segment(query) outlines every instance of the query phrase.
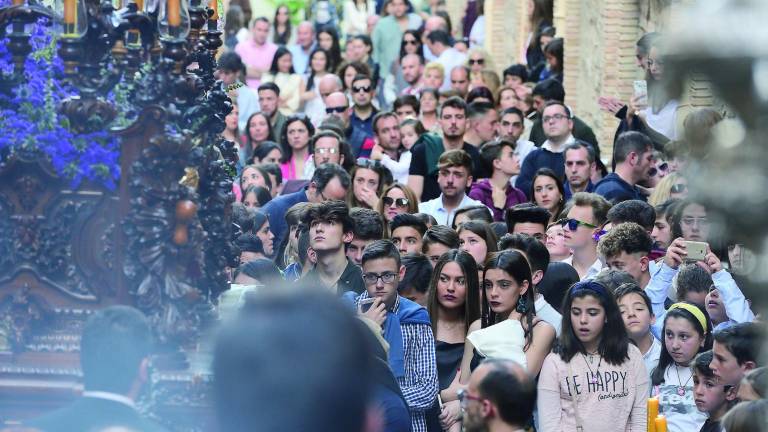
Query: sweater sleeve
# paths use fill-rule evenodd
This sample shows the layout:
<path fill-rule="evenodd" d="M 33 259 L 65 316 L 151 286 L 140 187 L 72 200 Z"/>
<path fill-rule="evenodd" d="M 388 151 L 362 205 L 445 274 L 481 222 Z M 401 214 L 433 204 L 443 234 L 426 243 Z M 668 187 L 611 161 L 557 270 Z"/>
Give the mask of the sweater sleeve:
<path fill-rule="evenodd" d="M 749 304 L 730 273 L 725 270 L 720 270 L 712 275 L 714 284 L 722 298 L 728 318 L 737 323 L 753 321 L 755 317 L 749 306 Z"/>
<path fill-rule="evenodd" d="M 562 411 L 559 382 L 559 372 L 557 366 L 556 353 L 550 353 L 545 359 L 539 376 L 538 387 L 537 404 L 539 413 L 544 414 L 539 416 L 539 428 L 541 432 L 559 432 L 561 429 L 561 421 Z"/>

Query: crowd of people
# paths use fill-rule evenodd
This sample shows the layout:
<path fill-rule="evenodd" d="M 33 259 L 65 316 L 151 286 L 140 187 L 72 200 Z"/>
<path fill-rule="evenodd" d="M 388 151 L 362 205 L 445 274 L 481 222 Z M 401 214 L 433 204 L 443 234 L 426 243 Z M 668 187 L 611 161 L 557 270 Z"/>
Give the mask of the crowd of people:
<path fill-rule="evenodd" d="M 565 102 L 563 59 L 564 41 L 552 26 L 552 0 L 531 1 L 531 33 L 519 61 L 493 59 L 483 48 L 483 1 L 470 1 L 458 32 L 438 0 L 417 8 L 407 0 L 347 0 L 342 9 L 323 0 L 313 2 L 309 19 L 292 27 L 287 6 L 278 6 L 274 18 L 251 17 L 247 2 L 231 2 L 226 17 L 226 51 L 219 58 L 219 77 L 235 105 L 222 136 L 237 143 L 240 154 L 232 215 L 240 266 L 231 270 L 232 289 L 222 295 L 222 306 L 236 296 L 242 309 L 218 340 L 214 365 L 216 398 L 222 430 L 309 430 L 466 431 L 631 431 L 646 430 L 650 397 L 672 432 L 767 430 L 766 375 L 761 350 L 766 336 L 739 284 L 755 265 L 749 250 L 718 235 L 705 203 L 688 194 L 686 167 L 694 149 L 723 118 L 713 109 L 686 110 L 687 104 L 666 96 L 660 83 L 664 73 L 661 34 L 645 34 L 631 53 L 645 77 L 629 102 L 606 96 L 595 102 L 621 120 L 609 155 L 602 155 L 594 131 Z M 276 286 L 291 294 L 261 297 L 254 295 Z"/>

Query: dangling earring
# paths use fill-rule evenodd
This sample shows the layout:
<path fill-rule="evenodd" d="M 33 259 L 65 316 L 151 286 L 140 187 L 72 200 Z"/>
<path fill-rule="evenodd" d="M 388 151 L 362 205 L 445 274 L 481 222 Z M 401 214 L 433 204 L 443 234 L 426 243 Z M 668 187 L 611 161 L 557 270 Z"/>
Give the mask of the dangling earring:
<path fill-rule="evenodd" d="M 527 301 L 524 296 L 520 296 L 517 302 L 516 308 L 515 311 L 521 314 L 525 314 L 526 313 L 528 308 Z"/>

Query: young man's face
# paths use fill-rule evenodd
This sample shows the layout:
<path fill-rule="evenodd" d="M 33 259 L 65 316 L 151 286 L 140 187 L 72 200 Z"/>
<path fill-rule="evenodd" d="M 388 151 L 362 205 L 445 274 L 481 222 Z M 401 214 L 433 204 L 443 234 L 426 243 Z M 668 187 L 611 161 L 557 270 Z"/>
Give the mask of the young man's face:
<path fill-rule="evenodd" d="M 417 229 L 410 226 L 401 226 L 392 231 L 391 239 L 395 246 L 399 249 L 401 256 L 410 253 L 420 253 L 422 246 L 422 236 Z"/>
<path fill-rule="evenodd" d="M 729 398 L 733 398 L 733 389 L 726 390 L 724 384 L 715 377 L 708 377 L 702 374 L 698 370 L 694 370 L 693 377 L 695 403 L 698 410 L 705 413 L 712 413 L 717 411 L 726 403 Z"/>
<path fill-rule="evenodd" d="M 715 375 L 719 378 L 719 382 L 726 385 L 736 385 L 740 383 L 745 374 L 755 366 L 754 362 L 748 361 L 740 365 L 735 357 L 728 349 L 725 345 L 717 341 L 713 342 L 713 359 L 709 366 Z"/>
<path fill-rule="evenodd" d="M 627 272 L 636 280 L 639 284 L 643 277 L 648 271 L 648 257 L 640 253 L 634 253 L 630 254 L 623 251 L 620 254 L 606 258 L 606 265 L 611 269 L 613 269 Z"/>
<path fill-rule="evenodd" d="M 568 116 L 568 114 L 562 105 L 551 105 L 544 108 L 542 115 L 542 124 L 544 132 L 547 138 L 551 140 L 559 140 L 565 138 L 570 134 L 573 127 L 573 122 Z"/>
<path fill-rule="evenodd" d="M 439 120 L 444 136 L 448 138 L 457 139 L 463 136 L 466 130 L 466 115 L 465 111 L 459 108 L 449 107 L 443 107 Z"/>
<path fill-rule="evenodd" d="M 655 317 L 648 308 L 646 303 L 640 295 L 635 293 L 632 293 L 622 296 L 618 301 L 619 308 L 627 331 L 631 339 L 637 343 L 644 338 L 648 338 L 650 334 L 650 326 L 655 323 Z"/>
<path fill-rule="evenodd" d="M 354 102 L 357 107 L 366 107 L 370 106 L 373 95 L 375 90 L 373 87 L 370 79 L 364 79 L 356 81 L 352 84 L 351 90 Z"/>
<path fill-rule="evenodd" d="M 360 266 L 362 265 L 362 255 L 364 250 L 366 246 L 375 240 L 367 240 L 354 237 L 347 248 L 346 255 L 355 265 Z"/>
<path fill-rule="evenodd" d="M 270 26 L 268 22 L 262 21 L 257 21 L 252 28 L 252 32 L 253 38 L 256 43 L 260 45 L 266 43 L 269 32 L 269 28 Z"/>
<path fill-rule="evenodd" d="M 353 236 L 352 232 L 345 232 L 341 223 L 333 220 L 329 221 L 313 220 L 310 226 L 310 246 L 317 252 L 331 252 L 336 251 L 343 247 L 344 243 L 350 242 Z"/>
<path fill-rule="evenodd" d="M 533 237 L 542 242 L 545 241 L 545 233 L 546 227 L 542 224 L 531 222 L 518 222 L 513 226 L 512 234 L 527 234 Z"/>
<path fill-rule="evenodd" d="M 564 228 L 565 245 L 570 248 L 575 249 L 579 249 L 589 245 L 596 246 L 592 236 L 595 229 L 582 225 L 578 225 L 576 231 L 571 231 L 566 224 Z M 595 222 L 592 208 L 588 206 L 573 206 L 568 213 L 567 218 L 573 219 L 594 225 L 598 225 Z"/>
<path fill-rule="evenodd" d="M 515 142 L 519 140 L 524 131 L 524 123 L 522 118 L 515 113 L 503 115 L 498 125 L 499 135 L 508 137 Z"/>
<path fill-rule="evenodd" d="M 401 144 L 401 137 L 399 124 L 397 118 L 393 116 L 386 116 L 378 120 L 377 125 L 376 139 L 379 145 L 383 147 L 386 150 L 397 150 Z M 406 108 L 413 109 L 408 104 L 400 108 L 401 110 Z"/>
<path fill-rule="evenodd" d="M 482 141 L 485 142 L 493 140 L 496 135 L 498 124 L 498 115 L 496 111 L 492 109 L 482 116 L 472 120 L 472 125 L 475 132 Z"/>
<path fill-rule="evenodd" d="M 370 275 L 379 276 L 373 284 L 366 282 L 366 289 L 370 297 L 379 297 L 386 305 L 388 309 L 393 305 L 398 294 L 397 289 L 399 281 L 405 273 L 405 266 L 398 267 L 395 259 L 386 257 L 367 261 L 363 264 L 362 269 L 364 280 Z M 394 276 L 393 282 L 384 282 L 383 278 L 386 278 Z"/>
<path fill-rule="evenodd" d="M 259 103 L 260 105 L 261 111 L 271 117 L 275 112 L 277 108 L 278 98 L 277 94 L 271 90 L 263 90 L 258 92 Z"/>
<path fill-rule="evenodd" d="M 453 198 L 462 196 L 472 183 L 472 177 L 469 173 L 466 167 L 456 166 L 452 167 L 448 167 L 440 168 L 438 172 L 438 183 L 444 196 L 448 198 Z"/>
<path fill-rule="evenodd" d="M 509 145 L 504 145 L 501 149 L 497 164 L 499 169 L 506 175 L 513 176 L 519 174 L 520 170 L 520 162 L 518 157 L 513 149 Z"/>

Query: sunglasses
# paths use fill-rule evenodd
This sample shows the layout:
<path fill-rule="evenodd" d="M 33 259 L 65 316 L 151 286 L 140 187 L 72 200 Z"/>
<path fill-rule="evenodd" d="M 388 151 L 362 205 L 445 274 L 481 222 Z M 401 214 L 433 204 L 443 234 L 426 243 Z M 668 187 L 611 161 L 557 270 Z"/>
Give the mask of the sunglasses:
<path fill-rule="evenodd" d="M 381 161 L 377 160 L 370 159 L 364 158 L 358 158 L 356 161 L 356 165 L 357 167 L 366 168 L 378 168 L 382 166 L 382 165 Z"/>
<path fill-rule="evenodd" d="M 372 88 L 371 86 L 359 87 L 354 87 L 353 85 L 352 89 L 354 93 L 365 92 L 365 93 L 369 93 L 370 92 Z"/>
<path fill-rule="evenodd" d="M 570 231 L 576 231 L 579 226 L 584 226 L 588 228 L 597 228 L 597 226 L 592 224 L 575 219 L 571 218 L 563 218 L 565 219 L 560 219 L 557 223 L 565 228 L 567 226 Z"/>
<path fill-rule="evenodd" d="M 418 41 L 414 39 L 412 40 L 404 39 L 403 42 L 406 45 L 418 45 Z"/>
<path fill-rule="evenodd" d="M 485 62 L 485 60 L 483 59 L 469 59 L 468 62 L 471 65 L 477 64 L 479 65 L 483 65 Z"/>
<path fill-rule="evenodd" d="M 347 110 L 347 107 L 341 106 L 337 107 L 326 107 L 325 110 L 326 114 L 341 113 Z"/>
<path fill-rule="evenodd" d="M 406 198 L 399 198 L 395 199 L 390 197 L 384 197 L 382 200 L 385 206 L 389 207 L 393 205 L 394 203 L 396 207 L 405 207 L 409 204 L 409 200 Z"/>
<path fill-rule="evenodd" d="M 683 193 L 687 191 L 687 184 L 673 184 L 670 190 L 671 193 Z"/>

